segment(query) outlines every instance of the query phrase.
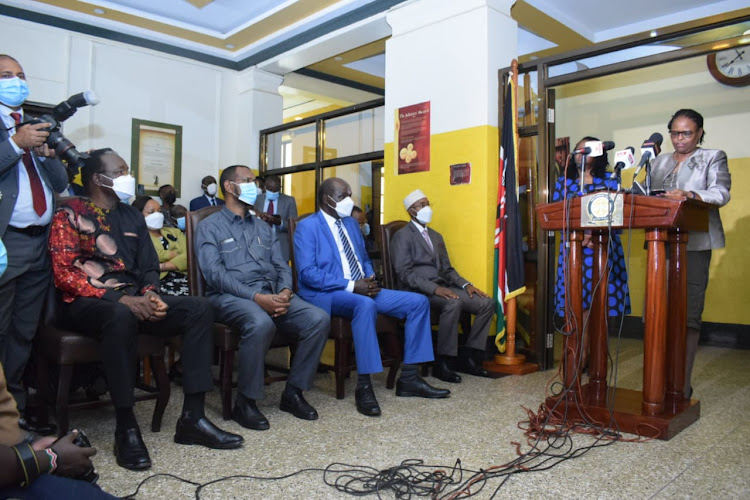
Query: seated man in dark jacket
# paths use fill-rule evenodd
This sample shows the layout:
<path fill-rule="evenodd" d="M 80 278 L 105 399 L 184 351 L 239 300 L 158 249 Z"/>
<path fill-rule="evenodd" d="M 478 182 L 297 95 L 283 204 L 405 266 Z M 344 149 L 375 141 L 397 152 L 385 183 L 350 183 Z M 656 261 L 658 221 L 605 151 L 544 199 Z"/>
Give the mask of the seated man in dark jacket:
<path fill-rule="evenodd" d="M 142 215 L 137 209 L 119 201 L 129 199 L 135 193 L 135 179 L 129 175 L 127 163 L 111 149 L 93 151 L 81 172 L 87 197 L 73 198 L 60 206 L 53 220 L 50 241 L 55 286 L 62 292 L 63 304 L 62 311 L 74 331 L 100 339 L 102 356 L 116 416 L 115 443 L 114 449 L 118 464 L 128 469 L 146 469 L 152 464 L 133 412 L 136 358 L 136 337 L 139 333 L 167 337 L 182 334 L 183 389 L 185 393 L 182 414 L 178 421 L 174 441 L 183 444 L 198 444 L 213 448 L 236 448 L 242 445 L 243 437 L 218 429 L 204 414 L 204 395 L 214 387 L 211 371 L 213 343 L 213 316 L 210 304 L 204 298 L 159 296 L 159 275 L 158 258 Z"/>
<path fill-rule="evenodd" d="M 404 205 L 412 220 L 394 235 L 391 245 L 391 259 L 402 289 L 426 294 L 432 307 L 440 311 L 437 351 L 438 359 L 433 369 L 433 375 L 443 381 L 457 383 L 461 381 L 461 377 L 454 371 L 451 361 L 458 353 L 458 324 L 461 313 L 465 311 L 477 315 L 457 363 L 458 371 L 477 376 L 488 376 L 477 357 L 484 352 L 488 333 L 494 313 L 494 301 L 486 294 L 475 287 L 452 267 L 442 234 L 426 226 L 431 222 L 432 212 L 428 199 L 421 190 L 415 190 L 405 198 Z"/>

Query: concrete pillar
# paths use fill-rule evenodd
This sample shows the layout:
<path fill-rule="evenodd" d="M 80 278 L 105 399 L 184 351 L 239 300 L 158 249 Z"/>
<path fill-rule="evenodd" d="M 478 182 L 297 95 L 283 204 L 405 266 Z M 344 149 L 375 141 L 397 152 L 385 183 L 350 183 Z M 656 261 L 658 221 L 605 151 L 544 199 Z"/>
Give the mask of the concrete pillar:
<path fill-rule="evenodd" d="M 392 36 L 386 43 L 385 160 L 384 174 L 385 222 L 409 218 L 401 202 L 406 195 L 418 187 L 426 193 L 434 209 L 433 228 L 443 234 L 453 263 L 461 274 L 486 292 L 491 293 L 493 260 L 492 246 L 496 208 L 499 145 L 498 130 L 498 69 L 508 66 L 517 55 L 517 23 L 510 16 L 510 9 L 515 2 L 510 0 L 417 0 L 389 12 L 386 18 L 392 29 Z M 400 107 L 430 101 L 430 171 L 398 175 L 394 132 L 395 114 Z M 471 184 L 450 186 L 450 164 L 471 163 Z"/>
<path fill-rule="evenodd" d="M 258 169 L 260 130 L 281 124 L 283 120 L 283 102 L 278 90 L 283 81 L 283 77 L 254 68 L 250 68 L 240 73 L 227 72 L 222 81 L 221 113 L 222 119 L 219 141 L 220 146 L 219 171 L 233 164 L 241 164 L 249 166 L 257 173 Z"/>

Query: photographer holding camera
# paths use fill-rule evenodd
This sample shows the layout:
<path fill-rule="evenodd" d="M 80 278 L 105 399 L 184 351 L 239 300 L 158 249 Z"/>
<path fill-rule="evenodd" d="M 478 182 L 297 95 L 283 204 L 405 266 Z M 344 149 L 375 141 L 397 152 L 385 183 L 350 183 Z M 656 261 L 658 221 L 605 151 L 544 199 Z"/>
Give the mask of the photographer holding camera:
<path fill-rule="evenodd" d="M 24 429 L 44 434 L 54 432 L 52 427 L 35 427 L 24 415 L 26 399 L 22 384 L 22 376 L 30 354 L 32 342 L 42 311 L 43 301 L 38 298 L 46 296 L 51 282 L 51 265 L 47 247 L 50 223 L 54 212 L 53 192 L 62 192 L 68 184 L 66 169 L 47 144 L 49 122 L 16 126 L 23 122 L 23 104 L 29 92 L 23 69 L 15 59 L 8 55 L 0 55 L 0 116 L 4 123 L 0 130 L 0 236 L 7 250 L 8 266 L 0 281 L 0 361 L 4 366 L 9 391 L 15 399 L 21 415 L 19 423 Z"/>
<path fill-rule="evenodd" d="M 75 478 L 82 478 L 88 472 L 90 477 L 96 478 L 90 458 L 97 452 L 91 447 L 82 447 L 76 442 L 82 435 L 75 431 L 59 439 L 52 437 L 37 438 L 22 431 L 18 426 L 19 415 L 13 398 L 7 390 L 3 369 L 0 363 L 0 498 L 54 498 L 63 500 L 68 499 L 115 499 L 91 483 Z"/>

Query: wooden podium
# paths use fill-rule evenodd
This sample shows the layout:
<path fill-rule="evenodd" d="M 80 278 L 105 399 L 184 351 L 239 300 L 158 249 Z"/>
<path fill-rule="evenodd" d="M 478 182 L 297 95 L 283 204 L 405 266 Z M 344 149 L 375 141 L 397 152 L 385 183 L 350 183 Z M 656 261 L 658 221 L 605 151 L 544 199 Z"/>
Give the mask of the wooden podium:
<path fill-rule="evenodd" d="M 591 420 L 627 433 L 668 440 L 700 418 L 700 401 L 684 399 L 686 335 L 686 247 L 689 231 L 707 231 L 709 204 L 685 198 L 675 199 L 627 194 L 620 194 L 623 198 L 622 224 L 612 225 L 613 229 L 644 228 L 647 251 L 645 302 L 643 391 L 607 387 L 607 365 L 608 359 L 606 322 L 608 291 L 607 261 L 608 227 L 583 225 L 581 220 L 582 200 L 586 211 L 590 211 L 586 197 L 571 199 L 566 212 L 565 201 L 537 206 L 540 227 L 545 230 L 561 231 L 565 225 L 570 237 L 566 314 L 568 325 L 583 325 L 582 296 L 582 242 L 584 230 L 591 231 L 594 254 L 592 283 L 600 283 L 592 299 L 588 328 L 590 338 L 589 383 L 581 386 L 578 362 L 580 331 L 572 326 L 566 335 L 562 362 L 565 387 L 572 388 L 561 396 L 547 398 L 546 406 L 565 412 L 570 418 Z M 667 266 L 667 242 L 669 242 L 669 270 Z"/>

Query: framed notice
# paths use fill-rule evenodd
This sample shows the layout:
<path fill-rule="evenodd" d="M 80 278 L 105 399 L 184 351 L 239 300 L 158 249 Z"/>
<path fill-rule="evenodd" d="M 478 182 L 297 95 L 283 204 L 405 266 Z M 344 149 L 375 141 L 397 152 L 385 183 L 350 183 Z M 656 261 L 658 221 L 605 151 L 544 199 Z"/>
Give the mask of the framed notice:
<path fill-rule="evenodd" d="M 416 172 L 430 171 L 430 101 L 397 109 L 395 120 L 397 162 L 399 175 Z"/>
<path fill-rule="evenodd" d="M 182 126 L 136 119 L 132 119 L 132 130 L 131 170 L 137 184 L 142 185 L 144 194 L 152 196 L 158 196 L 158 187 L 167 184 L 174 186 L 176 196 L 180 198 L 181 176 Z"/>
<path fill-rule="evenodd" d="M 470 163 L 464 163 L 462 164 L 458 164 L 450 165 L 450 185 L 471 184 L 471 167 Z"/>

